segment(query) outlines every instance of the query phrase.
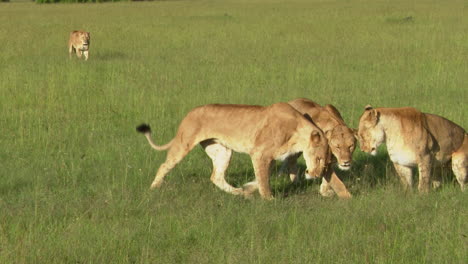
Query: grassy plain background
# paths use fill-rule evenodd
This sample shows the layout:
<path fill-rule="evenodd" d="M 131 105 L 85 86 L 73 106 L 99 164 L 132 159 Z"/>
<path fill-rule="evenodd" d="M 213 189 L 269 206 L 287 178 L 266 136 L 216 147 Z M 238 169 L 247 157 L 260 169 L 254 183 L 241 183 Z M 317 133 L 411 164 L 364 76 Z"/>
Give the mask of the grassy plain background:
<path fill-rule="evenodd" d="M 304 96 L 322 104 L 332 103 L 339 109 L 349 125 L 355 127 L 364 106 L 414 106 L 424 111 L 442 115 L 468 129 L 468 7 L 466 1 L 391 1 L 255 0 L 251 1 L 171 1 L 144 3 L 38 5 L 31 3 L 0 4 L 0 263 L 466 263 L 468 259 L 468 193 L 461 193 L 450 172 L 444 171 L 445 181 L 442 189 L 424 196 L 403 194 L 384 151 L 372 158 L 356 150 L 354 170 L 341 175 L 355 197 L 349 201 L 322 198 L 318 193 L 319 181 L 290 186 L 284 178 L 271 177 L 276 201 L 247 200 L 224 193 L 209 182 L 211 162 L 198 147 L 173 170 L 160 190 L 151 192 L 147 189 L 166 153 L 152 151 L 143 137 L 134 131 L 139 122 L 150 122 L 157 142 L 166 142 L 173 136 L 179 122 L 187 111 L 196 106 L 209 103 L 269 104 Z M 66 47 L 69 31 L 83 28 L 91 32 L 90 61 L 69 60 Z M 254 176 L 249 158 L 239 154 L 234 156 L 227 179 L 238 186 Z"/>

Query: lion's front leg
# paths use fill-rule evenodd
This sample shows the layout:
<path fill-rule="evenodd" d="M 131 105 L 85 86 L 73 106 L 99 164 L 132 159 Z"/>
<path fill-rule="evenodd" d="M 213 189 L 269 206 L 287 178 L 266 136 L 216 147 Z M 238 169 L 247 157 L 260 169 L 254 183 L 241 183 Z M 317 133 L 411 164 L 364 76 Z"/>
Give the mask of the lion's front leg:
<path fill-rule="evenodd" d="M 411 191 L 413 183 L 412 176 L 412 171 L 411 167 L 408 167 L 395 163 L 394 162 L 394 166 L 397 173 L 400 178 L 402 184 L 403 184 L 405 191 Z"/>
<path fill-rule="evenodd" d="M 269 180 L 270 172 L 273 159 L 268 159 L 262 158 L 260 154 L 259 157 L 252 157 L 252 161 L 255 173 L 256 180 L 259 191 L 260 194 L 263 199 L 269 200 L 273 199 L 273 198 L 270 187 Z"/>
<path fill-rule="evenodd" d="M 88 50 L 84 51 L 83 50 L 83 55 L 84 55 L 86 62 L 88 60 L 89 52 Z"/>
<path fill-rule="evenodd" d="M 418 165 L 419 175 L 419 179 L 418 190 L 421 192 L 425 193 L 429 192 L 430 188 L 430 184 L 431 164 L 432 158 L 429 156 L 423 158 L 422 163 L 421 161 Z"/>
<path fill-rule="evenodd" d="M 79 49 L 76 49 L 76 54 L 78 58 L 81 58 L 82 56 L 83 51 Z"/>
<path fill-rule="evenodd" d="M 320 193 L 322 196 L 329 197 L 333 196 L 336 192 L 339 198 L 343 198 L 347 199 L 352 198 L 352 196 L 344 184 L 339 178 L 331 167 L 331 165 L 329 165 L 329 166 L 326 173 L 322 179 L 322 183 L 320 187 Z"/>

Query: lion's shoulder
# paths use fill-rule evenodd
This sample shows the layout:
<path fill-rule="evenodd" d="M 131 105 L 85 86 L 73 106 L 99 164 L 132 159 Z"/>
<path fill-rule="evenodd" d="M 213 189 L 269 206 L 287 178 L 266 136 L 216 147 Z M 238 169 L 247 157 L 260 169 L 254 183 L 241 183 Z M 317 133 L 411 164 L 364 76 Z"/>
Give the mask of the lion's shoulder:
<path fill-rule="evenodd" d="M 339 125 L 346 125 L 340 113 L 337 108 L 332 105 L 328 104 L 323 106 L 308 99 L 304 98 L 299 98 L 288 102 L 289 104 L 312 121 L 321 129 L 324 131 L 330 130 Z"/>
<path fill-rule="evenodd" d="M 299 112 L 303 113 L 308 110 L 313 109 L 318 109 L 322 108 L 322 106 L 308 99 L 304 98 L 299 98 L 292 100 L 287 103 L 288 104 L 299 111 Z"/>
<path fill-rule="evenodd" d="M 70 39 L 71 41 L 82 42 L 85 40 L 89 40 L 90 38 L 90 33 L 82 30 L 74 30 L 70 32 Z"/>
<path fill-rule="evenodd" d="M 331 117 L 340 123 L 344 124 L 344 120 L 341 114 L 338 109 L 334 106 L 330 104 L 328 104 L 323 107 L 323 108 L 329 113 Z"/>

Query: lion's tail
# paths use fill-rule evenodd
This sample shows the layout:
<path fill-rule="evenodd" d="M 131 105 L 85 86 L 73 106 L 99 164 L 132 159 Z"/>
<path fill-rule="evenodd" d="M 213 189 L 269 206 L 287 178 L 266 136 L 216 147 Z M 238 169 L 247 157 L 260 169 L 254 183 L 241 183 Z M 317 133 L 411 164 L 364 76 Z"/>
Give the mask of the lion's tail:
<path fill-rule="evenodd" d="M 156 145 L 153 141 L 151 137 L 151 129 L 149 125 L 145 124 L 142 124 L 137 127 L 136 128 L 137 131 L 144 134 L 148 141 L 151 147 L 159 151 L 166 150 L 172 145 L 173 140 L 166 144 L 161 146 Z"/>

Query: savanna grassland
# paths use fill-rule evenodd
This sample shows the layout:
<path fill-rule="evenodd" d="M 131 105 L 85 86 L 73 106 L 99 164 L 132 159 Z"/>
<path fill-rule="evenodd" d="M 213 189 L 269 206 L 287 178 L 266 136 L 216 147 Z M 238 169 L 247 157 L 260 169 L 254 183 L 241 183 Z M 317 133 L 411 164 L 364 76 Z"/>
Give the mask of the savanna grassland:
<path fill-rule="evenodd" d="M 442 168 L 443 187 L 426 195 L 403 192 L 383 148 L 375 158 L 356 150 L 353 171 L 339 174 L 354 196 L 350 201 L 321 197 L 318 192 L 320 180 L 292 185 L 274 172 L 271 181 L 276 200 L 268 202 L 257 197 L 247 200 L 222 192 L 210 182 L 211 161 L 199 147 L 195 148 L 168 176 L 161 189 L 150 192 L 149 187 L 159 165 L 164 161 L 165 153 L 152 150 L 143 136 L 135 133 L 135 126 L 142 122 L 151 124 L 155 141 L 163 144 L 172 138 L 180 121 L 192 107 L 209 103 L 234 103 L 267 105 L 300 97 L 307 97 L 321 104 L 331 103 L 337 107 L 350 127 L 356 127 L 364 106 L 411 106 L 444 116 L 466 128 L 468 124 L 468 7 L 467 1 L 405 0 L 390 1 L 356 0 L 343 1 L 308 0 L 230 0 L 226 1 L 173 1 L 128 3 L 39 5 L 32 3 L 6 3 L 0 5 L 0 263 L 468 263 L 468 192 L 462 193 L 450 170 Z M 76 29 L 91 31 L 90 60 L 68 59 L 67 43 L 69 32 Z M 228 170 L 228 181 L 238 187 L 253 178 L 253 170 L 248 155 L 235 154 Z"/>

